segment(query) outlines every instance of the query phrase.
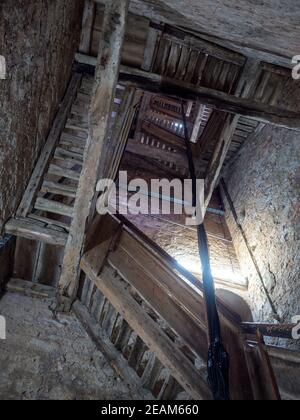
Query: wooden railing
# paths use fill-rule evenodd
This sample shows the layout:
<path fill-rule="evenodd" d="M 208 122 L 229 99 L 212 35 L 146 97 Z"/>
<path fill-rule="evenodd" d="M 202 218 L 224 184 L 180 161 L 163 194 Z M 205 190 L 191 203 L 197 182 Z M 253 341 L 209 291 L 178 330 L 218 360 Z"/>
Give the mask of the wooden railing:
<path fill-rule="evenodd" d="M 123 323 L 135 336 L 137 341 L 129 351 L 122 349 L 138 376 L 147 376 L 149 359 L 145 366 L 141 369 L 142 354 L 146 351 L 150 352 L 155 360 L 159 361 L 160 370 L 165 369 L 168 373 L 167 378 L 181 387 L 193 399 L 210 399 L 211 395 L 206 378 L 206 364 L 208 348 L 206 309 L 202 283 L 123 217 L 109 215 L 96 218 L 91 227 L 81 265 L 85 278 L 79 296 L 83 303 L 98 316 L 98 323 L 106 322 L 111 342 L 115 345 L 118 341 L 117 335 L 123 337 L 122 328 L 114 332 L 117 321 Z M 255 346 L 247 341 L 247 336 L 240 317 L 229 308 L 222 300 L 218 299 L 217 303 L 220 316 L 224 344 L 230 356 L 230 391 L 232 400 L 275 399 L 280 398 L 273 371 L 266 351 L 262 343 L 258 340 Z M 105 298 L 99 302 L 86 304 L 87 288 L 86 281 L 91 284 L 89 302 L 93 294 L 99 293 Z M 104 301 L 112 307 L 113 319 L 103 320 Z M 151 392 L 155 387 L 153 378 L 149 380 L 152 385 Z M 156 362 L 155 379 L 159 376 Z M 164 383 L 163 388 L 170 388 L 170 384 Z M 156 397 L 162 396 L 162 392 L 154 393 Z"/>

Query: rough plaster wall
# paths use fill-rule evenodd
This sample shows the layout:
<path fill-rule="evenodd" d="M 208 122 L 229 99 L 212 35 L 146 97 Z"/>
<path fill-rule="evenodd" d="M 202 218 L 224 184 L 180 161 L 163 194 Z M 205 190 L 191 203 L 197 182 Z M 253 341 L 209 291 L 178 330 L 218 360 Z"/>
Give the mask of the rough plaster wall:
<path fill-rule="evenodd" d="M 82 0 L 3 0 L 0 5 L 0 54 L 6 57 L 7 65 L 7 80 L 0 80 L 0 134 L 1 138 L 0 145 L 0 231 L 3 222 L 11 216 L 19 203 L 38 156 L 40 150 L 44 143 L 60 101 L 64 93 L 70 78 L 70 72 L 74 54 L 78 46 L 81 24 Z"/>
<path fill-rule="evenodd" d="M 0 314 L 6 317 L 7 323 L 7 340 L 0 340 L 0 400 L 11 400 L 133 400 L 139 398 L 129 388 L 130 384 L 127 384 L 116 375 L 105 356 L 99 351 L 75 316 L 60 315 L 56 319 L 48 308 L 52 301 L 35 299 L 15 294 L 7 293 L 0 302 Z"/>
<path fill-rule="evenodd" d="M 226 180 L 228 189 L 233 201 L 246 236 L 257 261 L 269 293 L 283 321 L 290 322 L 293 316 L 300 314 L 299 248 L 300 242 L 300 144 L 299 133 L 273 127 L 268 125 L 256 138 L 246 144 L 233 164 L 227 171 Z M 259 279 L 244 242 L 237 228 L 229 208 L 227 208 L 227 222 L 230 229 L 243 272 L 249 278 L 249 291 L 255 318 L 260 321 L 272 320 L 270 306 L 267 302 L 265 294 L 260 286 Z"/>

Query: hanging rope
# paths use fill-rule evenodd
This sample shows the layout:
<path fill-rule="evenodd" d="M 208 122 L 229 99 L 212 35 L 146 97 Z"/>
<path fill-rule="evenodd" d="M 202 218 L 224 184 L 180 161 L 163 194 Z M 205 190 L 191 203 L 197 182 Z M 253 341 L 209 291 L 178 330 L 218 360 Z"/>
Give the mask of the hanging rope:
<path fill-rule="evenodd" d="M 197 227 L 199 253 L 202 266 L 202 273 L 205 299 L 206 303 L 209 334 L 209 338 L 210 342 L 208 356 L 208 380 L 215 400 L 229 400 L 229 357 L 222 343 L 220 321 L 217 309 L 214 281 L 211 270 L 209 251 L 207 237 L 203 222 Z M 197 190 L 197 180 L 191 145 L 189 135 L 184 107 L 184 102 L 182 101 L 181 109 L 185 135 L 185 141 L 190 175 L 193 187 L 193 207 L 197 208 L 198 203 Z"/>

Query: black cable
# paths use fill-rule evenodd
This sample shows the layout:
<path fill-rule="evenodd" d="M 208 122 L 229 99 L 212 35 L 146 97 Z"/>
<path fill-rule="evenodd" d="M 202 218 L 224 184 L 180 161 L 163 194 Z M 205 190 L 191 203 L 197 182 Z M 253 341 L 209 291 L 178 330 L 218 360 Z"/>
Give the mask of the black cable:
<path fill-rule="evenodd" d="M 211 270 L 209 251 L 207 237 L 203 221 L 197 228 L 199 252 L 202 268 L 203 283 L 205 300 L 206 300 L 207 316 L 210 343 L 208 357 L 208 380 L 215 400 L 229 400 L 229 357 L 222 343 L 220 322 L 216 302 L 216 298 L 214 281 Z M 184 103 L 182 100 L 182 115 L 185 134 L 185 142 L 191 180 L 193 187 L 193 207 L 198 208 L 197 185 L 197 180 L 193 156 L 184 108 Z"/>

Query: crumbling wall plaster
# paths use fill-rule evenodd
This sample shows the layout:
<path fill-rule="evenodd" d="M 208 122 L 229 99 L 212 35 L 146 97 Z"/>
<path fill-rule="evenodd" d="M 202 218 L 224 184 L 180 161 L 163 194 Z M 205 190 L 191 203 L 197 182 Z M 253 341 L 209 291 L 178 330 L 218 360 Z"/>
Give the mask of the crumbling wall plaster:
<path fill-rule="evenodd" d="M 0 5 L 0 54 L 6 58 L 7 68 L 7 75 L 6 80 L 0 80 L 0 134 L 1 138 L 0 145 L 0 232 L 4 222 L 11 217 L 21 199 L 40 151 L 45 142 L 47 135 L 61 99 L 66 89 L 75 52 L 78 46 L 80 33 L 82 10 L 82 0 L 44 0 L 40 1 L 30 0 L 3 0 Z"/>
<path fill-rule="evenodd" d="M 239 219 L 272 301 L 282 321 L 290 323 L 293 317 L 300 314 L 299 248 L 300 240 L 300 137 L 298 132 L 278 128 L 267 125 L 264 130 L 254 139 L 246 143 L 236 159 L 227 170 L 225 180 Z M 227 222 L 232 235 L 236 251 L 244 274 L 249 279 L 249 291 L 254 318 L 259 321 L 274 321 L 271 309 L 261 285 L 258 275 L 245 244 L 238 229 L 226 200 L 227 210 Z"/>

